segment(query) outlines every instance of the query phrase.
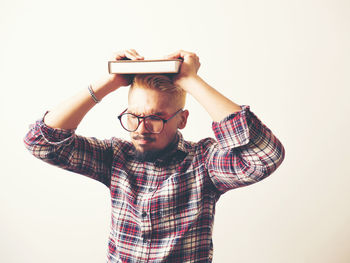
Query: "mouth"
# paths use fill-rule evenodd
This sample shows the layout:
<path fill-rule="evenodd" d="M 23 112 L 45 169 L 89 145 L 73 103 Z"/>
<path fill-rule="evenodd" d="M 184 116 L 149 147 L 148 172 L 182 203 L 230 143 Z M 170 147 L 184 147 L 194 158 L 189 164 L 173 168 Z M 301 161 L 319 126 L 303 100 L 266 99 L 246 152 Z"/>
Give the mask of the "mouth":
<path fill-rule="evenodd" d="M 148 144 L 152 142 L 153 142 L 153 140 L 147 139 L 139 139 L 135 141 L 139 142 L 137 143 L 140 144 Z"/>
<path fill-rule="evenodd" d="M 136 136 L 135 137 L 134 135 L 133 140 L 136 142 L 140 145 L 150 144 L 151 143 L 155 141 L 155 139 L 151 137 L 140 136 L 138 135 Z"/>

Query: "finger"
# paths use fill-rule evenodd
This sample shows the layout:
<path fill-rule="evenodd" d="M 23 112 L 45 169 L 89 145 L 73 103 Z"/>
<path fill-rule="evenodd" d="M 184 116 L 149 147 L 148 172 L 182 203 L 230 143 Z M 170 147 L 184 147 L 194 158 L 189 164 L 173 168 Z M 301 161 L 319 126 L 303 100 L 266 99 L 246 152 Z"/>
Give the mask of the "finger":
<path fill-rule="evenodd" d="M 169 59 L 177 59 L 182 58 L 182 59 L 184 58 L 184 54 L 182 50 L 178 50 L 178 51 L 172 53 L 168 55 L 164 56 L 164 58 Z"/>
<path fill-rule="evenodd" d="M 119 52 L 114 52 L 112 58 L 112 60 L 122 60 L 127 58 L 125 52 L 126 51 L 117 51 Z"/>
<path fill-rule="evenodd" d="M 128 58 L 136 60 L 140 60 L 144 59 L 144 57 L 138 54 L 138 52 L 134 49 L 128 49 L 130 50 L 126 50 L 125 52 Z"/>
<path fill-rule="evenodd" d="M 113 59 L 118 60 L 132 59 L 135 60 L 143 60 L 144 58 L 144 57 L 138 54 L 134 49 L 130 49 L 130 50 L 119 51 L 115 53 L 114 52 Z"/>
<path fill-rule="evenodd" d="M 198 56 L 195 53 L 182 50 L 180 50 L 166 56 L 166 59 L 179 59 L 179 58 L 185 61 L 194 59 L 195 60 L 199 60 Z"/>

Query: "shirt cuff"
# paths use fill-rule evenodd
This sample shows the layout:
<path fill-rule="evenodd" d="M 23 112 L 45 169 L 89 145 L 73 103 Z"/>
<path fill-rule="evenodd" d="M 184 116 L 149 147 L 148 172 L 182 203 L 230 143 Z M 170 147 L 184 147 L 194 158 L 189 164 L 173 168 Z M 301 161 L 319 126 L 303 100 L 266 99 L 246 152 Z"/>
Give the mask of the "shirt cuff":
<path fill-rule="evenodd" d="M 46 112 L 43 118 L 37 122 L 37 124 L 39 128 L 41 134 L 47 143 L 51 144 L 56 145 L 64 143 L 69 142 L 74 138 L 75 134 L 75 130 L 73 129 L 68 129 L 54 128 L 50 127 L 45 124 L 44 119 L 46 115 L 49 112 Z"/>
<path fill-rule="evenodd" d="M 224 149 L 240 147 L 249 143 L 249 118 L 251 114 L 249 106 L 245 105 L 241 106 L 242 110 L 231 114 L 222 120 L 218 122 L 212 122 L 212 128 L 214 132 L 216 138 L 220 146 Z"/>

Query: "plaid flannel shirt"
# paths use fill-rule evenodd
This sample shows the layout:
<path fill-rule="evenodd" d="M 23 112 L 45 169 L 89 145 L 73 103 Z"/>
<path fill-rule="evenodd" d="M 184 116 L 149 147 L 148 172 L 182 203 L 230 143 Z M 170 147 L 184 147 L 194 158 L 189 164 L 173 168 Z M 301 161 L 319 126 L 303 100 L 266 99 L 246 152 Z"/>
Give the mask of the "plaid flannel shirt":
<path fill-rule="evenodd" d="M 132 143 L 116 138 L 101 140 L 76 135 L 74 130 L 53 129 L 45 125 L 42 119 L 34 123 L 24 139 L 26 146 L 33 155 L 49 163 L 74 172 L 79 173 L 101 182 L 110 189 L 112 210 L 110 234 L 108 244 L 107 262 L 211 262 L 213 253 L 212 234 L 215 206 L 221 194 L 231 189 L 249 185 L 263 179 L 269 175 L 280 165 L 284 158 L 284 149 L 281 143 L 265 125 L 250 110 L 249 106 L 242 106 L 242 110 L 232 114 L 219 122 L 213 122 L 212 126 L 216 139 L 207 138 L 195 143 L 184 140 L 180 132 L 178 132 L 178 144 L 176 148 L 155 162 L 140 162 L 133 159 Z"/>

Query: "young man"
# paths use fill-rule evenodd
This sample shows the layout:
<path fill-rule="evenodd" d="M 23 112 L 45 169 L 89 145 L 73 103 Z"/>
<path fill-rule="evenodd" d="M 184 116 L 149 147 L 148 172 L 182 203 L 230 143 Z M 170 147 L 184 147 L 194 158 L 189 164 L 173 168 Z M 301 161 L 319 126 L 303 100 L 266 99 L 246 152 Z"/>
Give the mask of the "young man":
<path fill-rule="evenodd" d="M 177 51 L 166 58 L 182 58 L 183 62 L 179 73 L 172 78 L 162 75 L 138 75 L 133 80 L 124 75 L 111 75 L 106 80 L 92 85 L 45 115 L 43 119 L 34 124 L 25 139 L 26 146 L 33 155 L 49 163 L 90 177 L 103 183 L 110 189 L 112 210 L 108 255 L 108 262 L 211 262 L 213 253 L 212 230 L 216 203 L 220 196 L 228 190 L 258 182 L 273 173 L 284 159 L 284 149 L 281 143 L 272 133 L 250 110 L 248 106 L 239 106 L 221 94 L 201 79 L 197 74 L 200 64 L 196 54 L 184 51 Z M 115 138 L 107 140 L 99 140 L 76 135 L 74 131 L 87 112 L 106 95 L 122 87 L 130 85 L 128 107 L 119 117 L 122 126 L 131 133 L 131 142 Z M 178 130 L 185 127 L 189 112 L 184 109 L 186 93 L 192 95 L 207 111 L 213 119 L 212 126 L 216 139 L 206 138 L 196 143 L 185 141 Z M 144 59 L 134 49 L 116 53 L 115 59 Z"/>

